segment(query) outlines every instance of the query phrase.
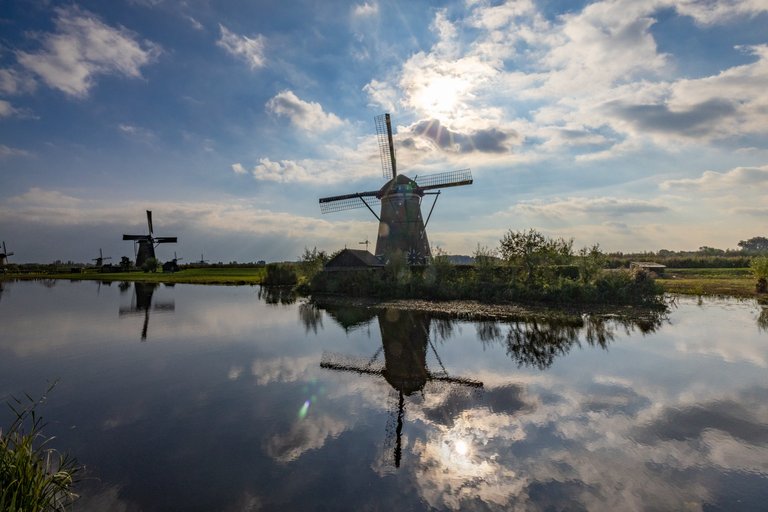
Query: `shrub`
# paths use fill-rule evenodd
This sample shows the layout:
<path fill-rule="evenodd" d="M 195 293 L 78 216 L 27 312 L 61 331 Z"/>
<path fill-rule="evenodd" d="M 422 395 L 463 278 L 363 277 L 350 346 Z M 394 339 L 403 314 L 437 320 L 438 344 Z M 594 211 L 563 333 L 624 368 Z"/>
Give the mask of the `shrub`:
<path fill-rule="evenodd" d="M 291 286 L 297 284 L 298 280 L 298 277 L 294 267 L 290 264 L 276 263 L 270 263 L 266 265 L 266 274 L 262 283 L 262 284 L 270 286 Z"/>

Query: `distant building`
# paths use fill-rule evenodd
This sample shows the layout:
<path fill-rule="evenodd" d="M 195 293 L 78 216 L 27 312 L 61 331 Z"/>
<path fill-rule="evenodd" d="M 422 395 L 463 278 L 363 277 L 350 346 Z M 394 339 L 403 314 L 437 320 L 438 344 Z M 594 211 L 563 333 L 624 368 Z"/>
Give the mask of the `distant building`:
<path fill-rule="evenodd" d="M 658 275 L 662 275 L 665 271 L 666 267 L 665 265 L 653 262 L 630 262 L 630 268 L 640 268 L 645 270 L 649 272 L 652 272 Z"/>
<path fill-rule="evenodd" d="M 326 263 L 324 267 L 324 271 L 335 271 L 356 270 L 372 268 L 383 268 L 384 264 L 375 256 L 367 250 L 362 250 L 344 249 Z"/>

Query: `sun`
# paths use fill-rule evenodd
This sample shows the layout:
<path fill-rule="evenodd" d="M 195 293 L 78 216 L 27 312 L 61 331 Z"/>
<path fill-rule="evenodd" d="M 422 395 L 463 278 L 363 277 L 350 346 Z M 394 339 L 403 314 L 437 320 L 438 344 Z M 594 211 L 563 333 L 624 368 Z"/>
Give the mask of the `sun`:
<path fill-rule="evenodd" d="M 461 105 L 461 103 L 469 87 L 469 82 L 457 76 L 436 75 L 428 79 L 419 87 L 415 91 L 412 99 L 415 107 L 434 118 L 441 118 L 452 117 Z"/>

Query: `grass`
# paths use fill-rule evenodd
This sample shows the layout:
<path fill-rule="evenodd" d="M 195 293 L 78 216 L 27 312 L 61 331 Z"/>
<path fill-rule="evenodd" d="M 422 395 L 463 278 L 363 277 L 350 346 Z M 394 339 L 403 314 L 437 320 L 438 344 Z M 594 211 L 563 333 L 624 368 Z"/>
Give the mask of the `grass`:
<path fill-rule="evenodd" d="M 139 271 L 114 273 L 102 273 L 88 269 L 80 273 L 48 273 L 44 272 L 26 273 L 7 273 L 1 278 L 8 279 L 59 279 L 82 280 L 119 281 L 133 281 L 167 283 L 210 284 L 261 284 L 266 272 L 264 267 L 208 268 L 185 269 L 175 273 L 166 273 L 162 272 L 148 273 Z"/>
<path fill-rule="evenodd" d="M 758 297 L 755 291 L 756 280 L 749 268 L 710 268 L 692 269 L 686 268 L 684 269 L 667 269 L 664 275 L 657 280 L 664 288 L 665 292 L 690 295 L 727 296 L 740 297 Z"/>
<path fill-rule="evenodd" d="M 9 405 L 15 415 L 15 419 L 11 424 L 7 431 L 0 431 L 0 510 L 7 512 L 67 511 L 77 497 L 73 490 L 77 475 L 82 469 L 74 458 L 66 454 L 62 454 L 48 446 L 52 438 L 45 436 L 42 432 L 44 425 L 41 418 L 36 412 L 36 408 L 45 401 L 45 394 L 38 401 L 27 395 L 28 404 L 14 398 Z"/>

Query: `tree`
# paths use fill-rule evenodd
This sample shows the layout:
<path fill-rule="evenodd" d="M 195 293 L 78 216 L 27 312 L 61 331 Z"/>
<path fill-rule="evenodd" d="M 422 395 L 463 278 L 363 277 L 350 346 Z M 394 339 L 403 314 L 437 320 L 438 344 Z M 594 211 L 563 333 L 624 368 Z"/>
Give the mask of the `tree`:
<path fill-rule="evenodd" d="M 532 285 L 537 277 L 542 277 L 552 266 L 570 262 L 572 255 L 572 249 L 573 239 L 567 240 L 560 238 L 550 238 L 531 228 L 527 231 L 517 231 L 509 230 L 500 241 L 500 252 L 502 256 L 509 264 L 520 265 L 526 273 L 526 282 L 528 286 Z"/>
<path fill-rule="evenodd" d="M 768 292 L 768 256 L 759 256 L 752 259 L 750 263 L 750 267 L 753 274 L 757 279 L 756 290 L 759 293 L 763 293 Z"/>
<path fill-rule="evenodd" d="M 586 247 L 579 250 L 578 257 L 579 277 L 584 284 L 589 283 L 594 279 L 605 266 L 607 259 L 600 249 L 599 244 L 596 244 L 590 248 Z"/>
<path fill-rule="evenodd" d="M 122 256 L 120 262 L 120 267 L 123 271 L 127 271 L 130 269 L 131 265 L 131 260 L 126 256 Z"/>
<path fill-rule="evenodd" d="M 155 273 L 157 270 L 160 263 L 156 258 L 151 257 L 146 259 L 142 265 L 142 269 L 145 273 L 150 272 Z"/>
<path fill-rule="evenodd" d="M 747 240 L 738 241 L 738 245 L 744 253 L 763 253 L 768 252 L 768 238 L 764 237 L 754 237 Z"/>
<path fill-rule="evenodd" d="M 311 251 L 305 247 L 303 253 L 300 258 L 300 265 L 301 272 L 307 280 L 311 279 L 315 274 L 323 269 L 323 267 L 330 259 L 327 253 L 314 247 Z"/>

